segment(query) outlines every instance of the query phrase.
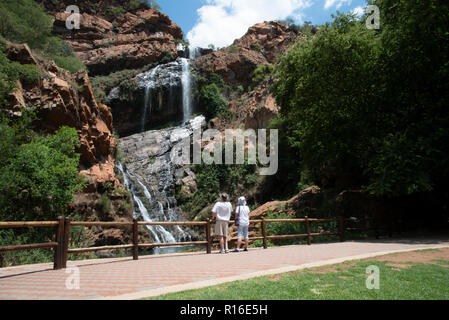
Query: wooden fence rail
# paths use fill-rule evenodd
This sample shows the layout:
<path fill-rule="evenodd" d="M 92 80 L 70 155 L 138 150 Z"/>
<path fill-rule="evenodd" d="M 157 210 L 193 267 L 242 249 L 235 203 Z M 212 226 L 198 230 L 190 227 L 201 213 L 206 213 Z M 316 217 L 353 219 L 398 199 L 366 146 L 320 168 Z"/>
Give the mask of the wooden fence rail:
<path fill-rule="evenodd" d="M 179 246 L 205 245 L 207 254 L 212 253 L 212 248 L 214 241 L 211 233 L 212 221 L 210 220 L 199 222 L 186 221 L 182 222 L 144 222 L 135 220 L 131 222 L 73 222 L 67 217 L 58 217 L 57 221 L 11 222 L 0 222 L 0 228 L 55 227 L 55 241 L 46 243 L 8 246 L 0 246 L 0 253 L 47 248 L 54 248 L 54 270 L 66 268 L 69 254 L 73 254 L 109 250 L 125 250 L 132 249 L 133 260 L 139 260 L 139 248 L 147 248 Z M 358 220 L 350 219 L 344 219 L 343 217 L 327 219 L 318 219 L 306 217 L 302 219 L 264 219 L 250 220 L 250 224 L 260 224 L 261 236 L 248 238 L 251 241 L 262 240 L 263 249 L 267 249 L 268 245 L 268 240 L 276 240 L 302 238 L 306 238 L 307 244 L 310 245 L 314 237 L 326 236 L 339 236 L 341 242 L 346 240 L 345 232 L 357 230 L 368 230 L 363 228 L 345 228 L 345 223 L 349 221 L 356 222 L 366 222 L 367 219 Z M 72 226 L 93 227 L 130 227 L 132 234 L 132 244 L 83 248 L 69 248 L 70 236 L 70 231 Z M 140 243 L 138 234 L 140 226 L 158 226 L 199 226 L 205 228 L 206 240 L 174 243 Z M 267 223 L 305 223 L 306 234 L 288 235 L 267 235 Z M 310 224 L 319 222 L 338 222 L 338 232 L 333 232 L 311 233 Z M 237 238 L 232 238 L 228 241 L 237 241 Z M 230 221 L 231 226 L 236 221 Z M 376 237 L 379 235 L 376 230 Z"/>

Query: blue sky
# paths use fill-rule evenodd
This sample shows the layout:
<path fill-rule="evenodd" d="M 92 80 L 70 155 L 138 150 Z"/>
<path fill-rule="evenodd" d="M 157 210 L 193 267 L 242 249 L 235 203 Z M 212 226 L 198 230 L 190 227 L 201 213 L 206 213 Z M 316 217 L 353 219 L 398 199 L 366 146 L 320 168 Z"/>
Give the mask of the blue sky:
<path fill-rule="evenodd" d="M 184 32 L 184 37 L 194 46 L 207 47 L 209 43 L 219 47 L 229 46 L 234 39 L 244 35 L 249 27 L 259 22 L 282 19 L 288 16 L 294 17 L 299 23 L 310 21 L 314 24 L 321 24 L 331 20 L 331 15 L 337 11 L 348 12 L 356 9 L 360 12 L 366 5 L 366 0 L 156 0 L 162 6 L 162 12 L 166 13 L 171 19 L 181 27 Z"/>

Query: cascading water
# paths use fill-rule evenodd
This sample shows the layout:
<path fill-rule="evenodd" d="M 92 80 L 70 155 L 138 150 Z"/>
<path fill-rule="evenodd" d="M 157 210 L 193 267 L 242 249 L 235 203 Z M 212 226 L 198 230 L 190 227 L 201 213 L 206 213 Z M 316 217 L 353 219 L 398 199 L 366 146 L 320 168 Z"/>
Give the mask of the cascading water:
<path fill-rule="evenodd" d="M 117 160 L 117 167 L 123 177 L 125 185 L 131 193 L 134 201 L 137 205 L 139 213 L 135 210 L 133 214 L 135 219 L 138 219 L 140 216 L 146 222 L 151 222 L 155 221 L 150 217 L 155 215 L 150 213 L 141 198 L 137 194 L 138 191 L 136 187 L 139 184 L 143 192 L 146 199 L 148 207 L 151 208 L 153 203 L 151 194 L 145 185 L 137 178 L 132 175 L 127 173 L 120 162 Z M 176 241 L 173 235 L 162 226 L 157 226 L 147 225 L 146 227 L 152 236 L 154 242 L 159 243 L 175 243 Z M 162 203 L 158 202 L 160 213 L 164 216 Z M 162 251 L 158 248 L 154 248 L 154 254 L 158 254 Z M 134 180 L 138 183 L 136 184 L 132 184 L 131 181 Z"/>
<path fill-rule="evenodd" d="M 181 58 L 182 68 L 182 84 L 183 106 L 183 116 L 184 114 L 183 122 L 185 123 L 189 121 L 191 116 L 192 111 L 191 104 L 191 97 L 192 93 L 191 86 L 191 76 L 190 63 L 189 59 Z"/>
<path fill-rule="evenodd" d="M 189 59 L 196 59 L 197 57 L 201 56 L 201 49 L 198 47 L 194 47 L 189 49 Z"/>
<path fill-rule="evenodd" d="M 145 92 L 143 110 L 141 129 L 141 133 L 145 131 L 146 120 L 147 121 L 148 108 L 150 108 L 150 112 L 149 112 L 151 115 L 152 107 L 151 90 L 154 86 L 155 80 L 155 76 L 158 70 L 159 66 L 157 66 L 151 70 L 145 86 Z"/>
<path fill-rule="evenodd" d="M 175 196 L 176 186 L 186 174 L 192 174 L 188 166 L 180 166 L 172 163 L 172 152 L 178 143 L 191 136 L 195 130 L 205 124 L 203 116 L 191 119 L 192 111 L 192 93 L 191 68 L 189 59 L 180 58 L 175 61 L 159 66 L 137 76 L 137 82 L 139 86 L 145 89 L 142 123 L 142 132 L 131 136 L 120 139 L 120 146 L 126 158 L 126 163 L 123 165 L 117 161 L 117 168 L 123 176 L 124 182 L 131 194 L 135 205 L 134 218 L 142 218 L 146 222 L 161 221 L 172 222 L 182 220 L 181 210 L 177 206 Z M 182 95 L 183 125 L 161 130 L 145 131 L 147 123 L 148 115 L 153 115 L 151 120 L 160 112 L 166 103 L 181 103 L 180 94 L 182 89 Z M 192 230 L 177 226 L 164 227 L 160 226 L 147 226 L 150 236 L 155 243 L 170 243 L 192 241 Z M 154 253 L 169 252 L 177 252 L 180 248 L 174 247 L 154 249 Z M 163 95 L 163 101 L 158 100 Z"/>

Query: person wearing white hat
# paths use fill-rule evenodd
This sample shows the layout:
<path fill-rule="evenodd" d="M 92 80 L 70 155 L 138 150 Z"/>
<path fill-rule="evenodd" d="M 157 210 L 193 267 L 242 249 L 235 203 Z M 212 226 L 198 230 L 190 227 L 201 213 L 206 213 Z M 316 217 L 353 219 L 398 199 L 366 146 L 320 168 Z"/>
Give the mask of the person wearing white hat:
<path fill-rule="evenodd" d="M 239 253 L 242 242 L 242 235 L 245 239 L 245 246 L 244 251 L 248 251 L 248 243 L 249 238 L 248 234 L 249 222 L 249 216 L 250 210 L 246 203 L 246 199 L 243 196 L 238 199 L 238 202 L 235 213 L 236 214 L 235 218 L 238 223 L 238 239 L 237 248 L 233 251 Z"/>

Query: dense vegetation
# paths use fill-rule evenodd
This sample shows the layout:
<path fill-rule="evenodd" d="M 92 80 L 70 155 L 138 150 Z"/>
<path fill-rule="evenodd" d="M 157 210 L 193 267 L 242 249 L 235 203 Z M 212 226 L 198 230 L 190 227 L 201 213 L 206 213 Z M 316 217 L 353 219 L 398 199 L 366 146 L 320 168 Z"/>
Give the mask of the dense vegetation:
<path fill-rule="evenodd" d="M 78 175 L 79 155 L 75 151 L 80 145 L 77 129 L 62 127 L 53 134 L 46 134 L 34 130 L 34 125 L 38 120 L 29 106 L 27 111 L 21 109 L 21 116 L 12 119 L 6 110 L 10 107 L 10 94 L 17 86 L 18 80 L 24 88 L 35 83 L 46 74 L 40 66 L 23 64 L 9 60 L 5 53 L 8 46 L 7 41 L 28 44 L 39 60 L 53 60 L 61 67 L 73 72 L 86 68 L 74 54 L 69 44 L 51 34 L 52 17 L 45 14 L 41 6 L 31 0 L 5 0 L 0 3 L 0 151 L 0 221 L 14 221 L 55 220 L 58 215 L 68 214 L 68 204 L 74 200 L 74 194 L 86 185 Z M 52 239 L 54 232 L 51 228 L 30 228 L 32 229 L 0 230 L 0 245 L 8 245 L 45 242 Z M 52 250 L 36 250 L 31 252 L 10 253 L 1 256 L 3 265 L 43 262 L 51 259 Z"/>
<path fill-rule="evenodd" d="M 75 153 L 75 149 L 79 144 L 79 139 L 75 128 L 62 127 L 54 135 L 40 135 L 30 129 L 33 117 L 28 114 L 24 114 L 21 120 L 12 122 L 3 118 L 0 122 L 0 147 L 2 151 L 0 155 L 0 204 L 2 221 L 36 221 L 55 220 L 57 216 L 67 213 L 69 202 L 73 201 L 74 193 L 82 189 L 85 184 L 78 175 L 79 154 Z M 6 245 L 44 242 L 50 240 L 55 231 L 51 229 L 9 230 L 0 230 L 0 245 Z M 42 261 L 50 257 L 52 251 L 39 251 L 31 255 L 23 254 L 8 255 L 5 263 L 11 264 Z"/>
<path fill-rule="evenodd" d="M 19 43 L 26 43 L 35 51 L 44 57 L 55 61 L 58 66 L 73 72 L 81 70 L 87 70 L 83 63 L 76 57 L 70 45 L 58 37 L 53 36 L 51 32 L 53 18 L 45 13 L 40 5 L 32 0 L 5 0 L 0 3 L 0 36 L 8 40 Z"/>
<path fill-rule="evenodd" d="M 335 186 L 337 181 L 346 178 L 346 186 L 362 187 L 373 195 L 394 197 L 447 188 L 449 152 L 446 146 L 449 139 L 449 114 L 447 110 L 449 99 L 449 4 L 439 1 L 399 0 L 378 0 L 373 2 L 381 9 L 381 30 L 368 30 L 365 25 L 366 16 L 359 20 L 353 16 L 339 14 L 315 36 L 306 41 L 298 42 L 280 61 L 277 67 L 273 91 L 282 113 L 274 125 L 280 129 L 288 144 L 283 148 L 289 152 L 280 163 L 281 171 L 284 163 L 297 177 L 288 178 L 290 185 L 312 182 L 327 186 Z"/>
<path fill-rule="evenodd" d="M 35 83 L 39 79 L 41 75 L 41 71 L 34 65 L 23 65 L 19 63 L 10 61 L 5 55 L 3 51 L 5 47 L 4 43 L 0 42 L 0 110 L 4 109 L 7 106 L 9 106 L 9 101 L 8 94 L 15 88 L 17 79 L 26 85 Z"/>
<path fill-rule="evenodd" d="M 208 165 L 203 164 L 193 166 L 192 168 L 196 175 L 196 182 L 198 186 L 198 190 L 188 195 L 178 192 L 177 198 L 182 206 L 183 211 L 189 213 L 188 220 L 201 219 L 210 216 L 210 209 L 209 205 L 213 203 L 218 199 L 221 192 L 227 192 L 231 197 L 232 202 L 236 202 L 237 198 L 243 195 L 247 197 L 249 193 L 256 183 L 258 174 L 256 165 L 247 164 L 247 160 L 245 165 L 220 165 L 216 164 Z"/>

